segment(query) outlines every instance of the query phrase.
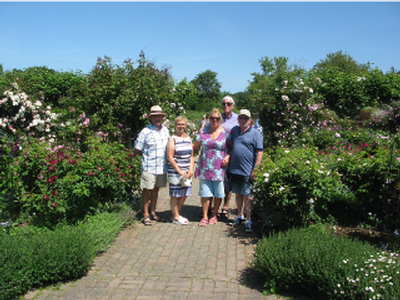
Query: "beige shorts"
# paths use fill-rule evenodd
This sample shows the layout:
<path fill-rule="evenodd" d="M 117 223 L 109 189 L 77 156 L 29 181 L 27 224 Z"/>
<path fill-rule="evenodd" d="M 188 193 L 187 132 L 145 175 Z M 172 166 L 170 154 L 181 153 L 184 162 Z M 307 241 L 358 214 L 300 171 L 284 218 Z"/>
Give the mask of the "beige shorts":
<path fill-rule="evenodd" d="M 147 172 L 144 171 L 141 176 L 141 188 L 144 189 L 152 190 L 156 187 L 165 187 L 166 185 L 167 180 L 167 176 L 166 174 L 158 175 Z"/>

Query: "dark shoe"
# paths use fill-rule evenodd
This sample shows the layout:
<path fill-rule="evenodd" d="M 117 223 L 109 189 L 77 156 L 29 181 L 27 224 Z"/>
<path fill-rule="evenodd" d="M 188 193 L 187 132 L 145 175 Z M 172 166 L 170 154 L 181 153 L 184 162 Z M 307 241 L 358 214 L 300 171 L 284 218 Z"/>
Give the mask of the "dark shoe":
<path fill-rule="evenodd" d="M 155 214 L 152 214 L 151 216 L 151 220 L 158 222 L 163 222 L 166 221 Z"/>
<path fill-rule="evenodd" d="M 222 209 L 222 213 L 220 215 L 221 218 L 225 218 L 227 219 L 229 218 L 230 210 L 228 209 Z"/>
<path fill-rule="evenodd" d="M 152 226 L 153 224 L 150 219 L 150 217 L 146 216 L 148 217 L 144 217 L 143 222 L 144 225 L 147 226 Z"/>

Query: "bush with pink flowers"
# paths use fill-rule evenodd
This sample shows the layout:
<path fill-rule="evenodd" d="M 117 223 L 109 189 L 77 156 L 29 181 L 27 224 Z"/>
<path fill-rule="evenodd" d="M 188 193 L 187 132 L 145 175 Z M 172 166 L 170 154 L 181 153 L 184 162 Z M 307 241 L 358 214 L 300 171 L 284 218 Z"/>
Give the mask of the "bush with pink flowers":
<path fill-rule="evenodd" d="M 79 151 L 80 149 L 65 145 L 50 149 L 46 143 L 38 141 L 32 143 L 21 151 L 16 164 L 16 188 L 17 209 L 22 219 L 37 224 L 52 226 L 58 223 L 72 223 L 81 220 L 85 215 L 95 213 L 108 203 L 130 200 L 133 196 L 132 192 L 138 189 L 140 169 L 139 160 L 134 157 L 132 151 L 125 148 L 125 146 L 117 143 L 106 143 L 97 138 L 88 138 L 86 152 Z"/>

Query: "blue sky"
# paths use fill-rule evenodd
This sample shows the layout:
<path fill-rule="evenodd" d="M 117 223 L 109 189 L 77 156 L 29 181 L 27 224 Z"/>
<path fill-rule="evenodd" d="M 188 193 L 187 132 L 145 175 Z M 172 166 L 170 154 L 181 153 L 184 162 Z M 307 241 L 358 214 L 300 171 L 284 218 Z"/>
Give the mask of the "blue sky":
<path fill-rule="evenodd" d="M 309 69 L 332 52 L 343 51 L 360 63 L 371 63 L 386 73 L 392 67 L 400 71 L 400 2 L 81 2 L 0 2 L 1 21 L 0 40 L 0 62 L 5 70 L 22 69 L 34 66 L 46 66 L 56 70 L 89 72 L 95 65 L 98 57 L 110 56 L 115 64 L 121 65 L 125 59 L 130 58 L 135 61 L 139 58 L 139 53 L 143 49 L 147 58 L 155 62 L 158 67 L 169 66 L 173 77 L 178 81 L 184 78 L 191 80 L 198 74 L 209 69 L 217 73 L 217 78 L 222 85 L 222 90 L 233 93 L 245 90 L 252 78 L 251 72 L 261 72 L 259 61 L 264 55 L 270 58 L 282 56 L 288 57 L 290 65 L 294 63 Z"/>

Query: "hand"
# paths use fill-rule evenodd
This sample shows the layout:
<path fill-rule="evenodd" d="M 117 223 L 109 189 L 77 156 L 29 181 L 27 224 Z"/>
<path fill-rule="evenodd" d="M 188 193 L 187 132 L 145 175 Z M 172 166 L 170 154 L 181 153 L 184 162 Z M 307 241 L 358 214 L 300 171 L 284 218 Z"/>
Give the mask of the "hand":
<path fill-rule="evenodd" d="M 229 161 L 230 159 L 229 155 L 227 156 L 223 159 L 221 166 L 222 166 L 222 168 L 228 167 L 227 166 L 229 165 Z"/>

